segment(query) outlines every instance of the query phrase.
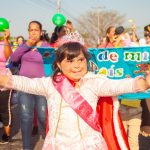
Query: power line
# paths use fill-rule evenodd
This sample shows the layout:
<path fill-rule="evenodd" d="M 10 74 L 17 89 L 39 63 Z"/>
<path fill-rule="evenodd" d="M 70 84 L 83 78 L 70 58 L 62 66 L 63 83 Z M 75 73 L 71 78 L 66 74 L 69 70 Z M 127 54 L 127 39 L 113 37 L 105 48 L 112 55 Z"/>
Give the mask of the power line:
<path fill-rule="evenodd" d="M 68 11 L 65 11 L 67 10 L 61 7 L 60 12 L 62 12 L 67 16 L 69 17 L 76 22 L 77 22 L 77 18 L 73 17 Z M 57 3 L 54 2 L 50 0 L 44 0 L 46 3 L 51 4 L 53 8 L 57 11 Z M 65 5 L 66 5 L 66 4 L 65 3 Z"/>

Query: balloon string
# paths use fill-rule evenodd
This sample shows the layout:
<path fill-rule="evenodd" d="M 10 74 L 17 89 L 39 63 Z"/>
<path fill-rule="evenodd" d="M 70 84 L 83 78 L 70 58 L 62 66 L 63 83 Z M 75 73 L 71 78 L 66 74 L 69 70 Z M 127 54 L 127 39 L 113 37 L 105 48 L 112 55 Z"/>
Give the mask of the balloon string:
<path fill-rule="evenodd" d="M 33 46 L 21 45 L 18 46 L 17 44 L 0 44 L 0 45 L 5 46 L 11 46 L 12 47 L 19 46 L 16 48 L 21 47 L 27 47 L 31 49 L 35 48 L 39 48 L 39 46 Z M 48 47 L 51 48 L 52 48 L 52 47 Z M 53 49 L 54 49 L 55 48 L 53 48 Z"/>
<path fill-rule="evenodd" d="M 17 47 L 15 46 L 20 47 L 24 47 L 35 48 L 39 48 L 37 46 L 33 46 L 21 45 L 18 46 L 17 44 L 0 44 L 0 45 L 5 46 Z"/>

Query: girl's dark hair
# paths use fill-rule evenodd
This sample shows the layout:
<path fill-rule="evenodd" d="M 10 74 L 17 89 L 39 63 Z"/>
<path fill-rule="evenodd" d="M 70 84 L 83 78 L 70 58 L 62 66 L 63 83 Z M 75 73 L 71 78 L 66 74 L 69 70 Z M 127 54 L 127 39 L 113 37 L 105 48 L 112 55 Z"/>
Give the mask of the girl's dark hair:
<path fill-rule="evenodd" d="M 57 32 L 58 33 L 66 26 L 62 25 L 64 26 L 56 26 L 53 33 L 52 34 L 51 38 L 50 39 L 50 43 L 55 43 L 58 38 Z"/>
<path fill-rule="evenodd" d="M 40 39 L 43 41 L 45 41 L 49 43 L 50 41 L 50 39 L 48 34 L 45 29 L 44 31 L 43 29 L 42 34 Z"/>
<path fill-rule="evenodd" d="M 28 31 L 30 29 L 30 25 L 33 23 L 39 24 L 38 25 L 39 27 L 42 32 L 42 24 L 38 21 L 31 21 L 28 26 Z"/>
<path fill-rule="evenodd" d="M 123 26 L 120 26 L 115 29 L 115 34 L 118 35 L 122 34 L 124 31 L 125 30 Z"/>
<path fill-rule="evenodd" d="M 145 33 L 146 32 L 150 32 L 150 28 L 149 30 L 150 26 L 150 23 L 148 26 L 147 24 L 144 28 Z"/>
<path fill-rule="evenodd" d="M 56 58 L 53 64 L 53 71 L 54 69 L 53 79 L 56 83 L 57 81 L 56 82 L 56 77 L 60 72 L 61 74 L 61 71 L 58 66 L 57 63 L 61 63 L 66 57 L 68 59 L 66 60 L 71 60 L 78 56 L 82 51 L 87 61 L 88 61 L 90 57 L 90 55 L 87 51 L 87 50 L 83 45 L 78 42 L 69 42 L 67 43 L 66 43 L 60 46 L 56 51 Z"/>

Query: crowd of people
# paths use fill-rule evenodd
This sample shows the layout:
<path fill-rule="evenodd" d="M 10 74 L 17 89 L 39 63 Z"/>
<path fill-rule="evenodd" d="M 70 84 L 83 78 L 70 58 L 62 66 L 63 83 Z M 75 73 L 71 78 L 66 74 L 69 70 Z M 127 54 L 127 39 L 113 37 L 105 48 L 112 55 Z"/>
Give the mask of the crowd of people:
<path fill-rule="evenodd" d="M 121 100 L 120 101 L 120 112 L 124 126 L 126 132 L 128 137 L 128 140 L 130 147 L 131 150 L 147 150 L 150 145 L 150 136 L 149 138 L 150 130 L 150 111 L 149 113 L 150 106 L 149 108 L 150 103 L 149 99 L 146 99 L 141 101 L 141 99 L 134 99 L 134 101 L 130 101 L 129 99 L 123 99 Z M 106 34 L 105 41 L 102 41 L 102 43 L 100 43 L 99 48 L 103 48 L 124 47 L 133 47 L 146 46 L 150 46 L 150 39 L 149 41 L 150 35 L 150 28 L 149 30 L 150 25 L 145 26 L 144 29 L 144 39 L 139 39 L 136 32 L 136 27 L 133 23 L 131 29 L 130 33 L 125 32 L 125 30 L 123 26 L 116 27 L 112 26 L 111 26 L 106 30 Z"/>
<path fill-rule="evenodd" d="M 13 137 L 10 137 L 11 130 L 11 99 L 14 90 L 18 92 L 17 96 L 19 109 L 21 133 L 22 133 L 23 150 L 32 150 L 31 136 L 37 133 L 38 128 L 37 119 L 40 126 L 42 137 L 44 140 L 43 150 L 118 150 L 147 150 L 150 146 L 150 99 L 143 100 L 137 99 L 133 101 L 124 99 L 118 101 L 117 96 L 126 93 L 140 92 L 145 91 L 150 88 L 150 73 L 145 71 L 146 77 L 129 78 L 118 80 L 113 80 L 101 75 L 88 71 L 88 63 L 90 56 L 87 50 L 86 44 L 80 34 L 74 28 L 72 22 L 68 20 L 64 26 L 56 26 L 50 38 L 42 28 L 42 24 L 38 21 L 30 21 L 28 27 L 28 39 L 25 40 L 22 35 L 17 37 L 12 47 L 9 40 L 10 34 L 9 29 L 4 32 L 3 40 L 0 43 L 0 120 L 3 125 L 4 133 L 1 139 L 0 144 L 8 144 Z M 116 27 L 111 25 L 106 31 L 106 36 L 102 38 L 98 48 L 112 48 L 138 46 L 146 46 L 150 45 L 150 24 L 144 27 L 144 39 L 140 40 L 136 33 L 136 26 L 132 25 L 130 33 L 127 32 L 123 26 Z M 51 47 L 55 48 L 56 57 L 53 66 L 53 75 L 49 77 L 45 76 L 42 56 L 38 52 L 37 47 Z M 17 64 L 18 68 L 17 75 L 12 75 L 8 63 Z M 103 113 L 107 111 L 107 123 Z"/>

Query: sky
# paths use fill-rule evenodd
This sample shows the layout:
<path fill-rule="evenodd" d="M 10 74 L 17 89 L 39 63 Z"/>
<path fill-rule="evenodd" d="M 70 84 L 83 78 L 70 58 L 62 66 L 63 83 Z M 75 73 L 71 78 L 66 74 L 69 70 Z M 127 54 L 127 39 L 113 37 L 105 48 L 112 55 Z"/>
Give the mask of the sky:
<path fill-rule="evenodd" d="M 37 20 L 41 22 L 43 26 L 43 29 L 47 30 L 48 33 L 52 33 L 54 26 L 52 22 L 52 18 L 55 13 L 57 13 L 57 0 L 0 0 L 1 1 L 0 6 L 0 18 L 5 18 L 10 21 L 10 26 L 11 36 L 17 36 L 21 35 L 25 37 L 26 38 L 28 38 L 28 30 L 27 32 L 28 23 L 33 20 Z M 63 15 L 74 23 L 76 23 L 78 17 L 90 10 L 106 10 L 110 11 L 113 10 L 117 11 L 120 15 L 125 15 L 125 23 L 127 27 L 131 24 L 127 21 L 130 19 L 134 20 L 137 26 L 139 31 L 138 32 L 142 34 L 144 26 L 148 24 L 150 24 L 149 8 L 150 4 L 150 0 L 61 0 L 61 10 L 60 10 Z"/>

